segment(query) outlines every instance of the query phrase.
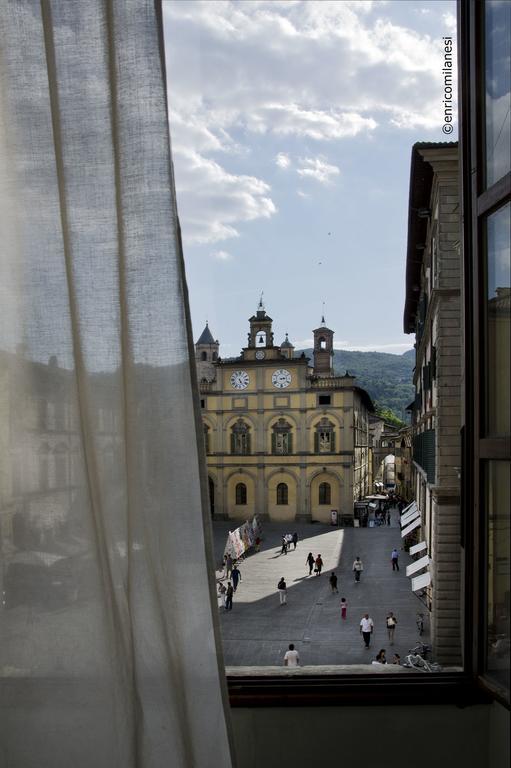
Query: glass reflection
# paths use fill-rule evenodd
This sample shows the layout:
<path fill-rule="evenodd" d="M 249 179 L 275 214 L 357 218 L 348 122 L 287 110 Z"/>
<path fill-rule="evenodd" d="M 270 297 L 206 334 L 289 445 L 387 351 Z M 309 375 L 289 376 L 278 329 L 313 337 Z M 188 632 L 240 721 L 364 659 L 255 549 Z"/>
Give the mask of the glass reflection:
<path fill-rule="evenodd" d="M 509 203 L 488 217 L 487 226 L 487 385 L 487 433 L 493 435 L 507 435 L 511 430 L 510 401 L 511 374 L 510 357 L 511 339 L 510 335 L 511 317 L 511 259 L 510 254 L 511 204 Z"/>
<path fill-rule="evenodd" d="M 488 566 L 487 599 L 487 675 L 505 689 L 509 697 L 510 669 L 510 505 L 511 501 L 510 490 L 511 464 L 505 461 L 490 461 L 488 465 L 487 482 L 487 532 L 488 542 L 487 546 Z"/>
<path fill-rule="evenodd" d="M 511 170 L 511 117 L 510 113 L 511 103 L 511 3 L 500 0 L 487 0 L 485 5 L 486 51 L 485 81 L 486 87 L 486 165 L 487 187 L 492 185 Z"/>

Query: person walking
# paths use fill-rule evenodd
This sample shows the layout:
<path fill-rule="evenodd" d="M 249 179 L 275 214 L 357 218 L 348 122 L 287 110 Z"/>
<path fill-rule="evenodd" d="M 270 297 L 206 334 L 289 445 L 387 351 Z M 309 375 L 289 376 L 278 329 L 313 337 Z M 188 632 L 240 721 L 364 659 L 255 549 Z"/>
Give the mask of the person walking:
<path fill-rule="evenodd" d="M 424 629 L 424 614 L 419 612 L 418 612 L 416 616 L 416 623 L 419 635 L 420 636 L 422 636 Z"/>
<path fill-rule="evenodd" d="M 228 582 L 226 593 L 226 597 L 225 608 L 227 610 L 232 610 L 233 600 L 233 593 L 234 591 L 232 586 L 230 582 Z"/>
<path fill-rule="evenodd" d="M 296 531 L 292 533 L 292 542 L 294 546 L 294 550 L 296 550 L 296 548 L 298 540 L 298 535 Z"/>
<path fill-rule="evenodd" d="M 238 585 L 238 584 L 241 580 L 241 574 L 236 564 L 235 564 L 233 569 L 232 570 L 231 575 L 233 586 L 233 591 L 236 592 Z"/>
<path fill-rule="evenodd" d="M 299 666 L 299 655 L 295 648 L 294 644 L 290 643 L 288 651 L 284 654 L 284 666 L 295 667 Z"/>
<path fill-rule="evenodd" d="M 329 578 L 332 594 L 334 593 L 338 593 L 337 582 L 338 580 L 336 575 L 335 572 L 332 572 Z"/>
<path fill-rule="evenodd" d="M 390 611 L 387 616 L 386 619 L 387 632 L 390 644 L 393 644 L 395 628 L 397 623 L 397 620 L 392 611 Z"/>
<path fill-rule="evenodd" d="M 226 557 L 225 564 L 225 574 L 227 579 L 229 579 L 232 572 L 233 566 L 233 560 L 230 554 L 229 553 Z"/>
<path fill-rule="evenodd" d="M 363 570 L 363 564 L 359 556 L 357 556 L 353 564 L 352 569 L 355 574 L 355 582 L 359 582 L 360 580 L 361 573 Z"/>
<path fill-rule="evenodd" d="M 347 617 L 347 604 L 346 600 L 343 596 L 341 599 L 341 617 L 344 621 Z"/>
<path fill-rule="evenodd" d="M 255 551 L 257 554 L 260 550 L 261 540 L 259 536 L 257 536 L 255 540 Z"/>
<path fill-rule="evenodd" d="M 221 599 L 222 603 L 222 607 L 225 608 L 226 606 L 226 590 L 227 592 L 225 585 L 220 582 L 219 581 L 218 588 L 218 594 Z"/>
<path fill-rule="evenodd" d="M 318 554 L 315 560 L 315 571 L 317 576 L 321 575 L 321 571 L 323 566 L 323 562 L 320 554 Z"/>
<path fill-rule="evenodd" d="M 374 627 L 373 622 L 368 613 L 365 613 L 360 622 L 360 633 L 362 634 L 366 648 L 370 648 L 370 641 L 372 632 Z"/>
<path fill-rule="evenodd" d="M 285 536 L 283 536 L 282 539 L 281 551 L 280 554 L 287 554 L 287 540 Z"/>
<path fill-rule="evenodd" d="M 309 567 L 309 576 L 311 575 L 314 567 L 314 559 L 313 555 L 310 551 L 307 557 L 306 562 L 306 563 Z"/>
<path fill-rule="evenodd" d="M 279 592 L 280 604 L 281 606 L 287 603 L 287 585 L 283 576 L 278 583 L 277 588 Z"/>
<path fill-rule="evenodd" d="M 392 551 L 391 556 L 392 570 L 395 571 L 399 571 L 399 565 L 398 561 L 399 555 L 398 551 L 395 547 Z"/>
<path fill-rule="evenodd" d="M 387 511 L 386 516 L 386 520 L 387 526 L 390 526 L 391 524 L 391 512 L 390 507 Z"/>

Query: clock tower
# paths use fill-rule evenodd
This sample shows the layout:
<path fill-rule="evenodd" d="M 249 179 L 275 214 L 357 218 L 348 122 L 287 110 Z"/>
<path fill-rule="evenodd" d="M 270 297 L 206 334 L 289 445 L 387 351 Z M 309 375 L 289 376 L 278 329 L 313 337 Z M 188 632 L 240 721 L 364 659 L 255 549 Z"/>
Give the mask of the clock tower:
<path fill-rule="evenodd" d="M 280 347 L 274 346 L 274 335 L 272 329 L 272 318 L 267 315 L 261 298 L 258 305 L 256 314 L 249 318 L 250 329 L 248 335 L 248 346 L 244 348 L 242 354 L 243 360 L 267 361 L 281 358 Z"/>

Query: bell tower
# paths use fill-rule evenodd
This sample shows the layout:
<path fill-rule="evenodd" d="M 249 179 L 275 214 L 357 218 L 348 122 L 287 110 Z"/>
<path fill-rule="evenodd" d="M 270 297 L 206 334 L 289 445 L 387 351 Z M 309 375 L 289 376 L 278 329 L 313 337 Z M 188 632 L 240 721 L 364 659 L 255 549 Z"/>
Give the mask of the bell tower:
<path fill-rule="evenodd" d="M 272 329 L 272 318 L 266 314 L 261 296 L 256 314 L 249 319 L 250 327 L 250 331 L 248 335 L 248 347 L 252 349 L 268 349 L 273 347 L 274 343 L 274 339 Z"/>
<path fill-rule="evenodd" d="M 199 382 L 204 381 L 213 381 L 216 377 L 216 363 L 218 359 L 219 346 L 219 342 L 213 338 L 207 322 L 201 335 L 195 345 L 195 355 L 197 371 L 197 375 Z"/>
<path fill-rule="evenodd" d="M 314 360 L 314 375 L 321 376 L 329 376 L 333 375 L 333 341 L 334 331 L 326 327 L 325 318 L 322 316 L 320 327 L 313 330 L 314 340 L 313 356 Z"/>

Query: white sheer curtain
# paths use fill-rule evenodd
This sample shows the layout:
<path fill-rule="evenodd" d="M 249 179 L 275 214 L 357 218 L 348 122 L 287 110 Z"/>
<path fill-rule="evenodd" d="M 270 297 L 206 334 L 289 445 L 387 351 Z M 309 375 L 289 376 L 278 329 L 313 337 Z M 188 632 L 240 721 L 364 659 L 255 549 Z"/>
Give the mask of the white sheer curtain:
<path fill-rule="evenodd" d="M 227 768 L 231 765 L 225 687 L 219 656 L 201 432 L 196 409 L 196 389 L 168 134 L 159 4 L 143 0 L 15 0 L 3 4 L 0 16 L 0 229 L 0 589 L 0 766 L 22 768 L 117 768 L 171 766 Z"/>

